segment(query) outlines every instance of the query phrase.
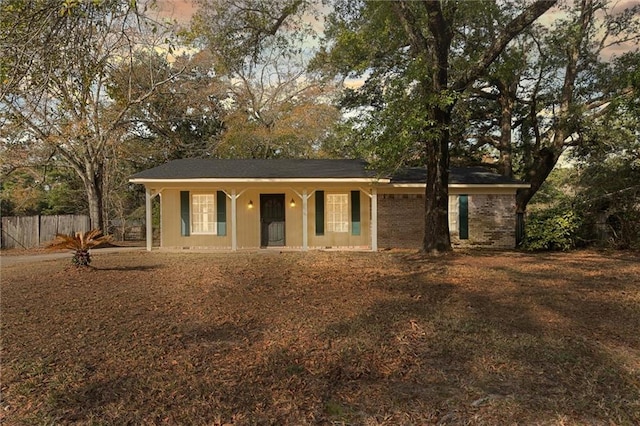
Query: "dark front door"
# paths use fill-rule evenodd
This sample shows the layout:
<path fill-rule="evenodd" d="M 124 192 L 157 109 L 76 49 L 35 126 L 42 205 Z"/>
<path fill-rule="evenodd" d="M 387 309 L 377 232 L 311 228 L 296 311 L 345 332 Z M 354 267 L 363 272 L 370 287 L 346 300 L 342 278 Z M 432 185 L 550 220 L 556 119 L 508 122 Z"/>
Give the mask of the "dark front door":
<path fill-rule="evenodd" d="M 285 194 L 260 194 L 261 238 L 261 247 L 276 246 L 285 246 Z"/>

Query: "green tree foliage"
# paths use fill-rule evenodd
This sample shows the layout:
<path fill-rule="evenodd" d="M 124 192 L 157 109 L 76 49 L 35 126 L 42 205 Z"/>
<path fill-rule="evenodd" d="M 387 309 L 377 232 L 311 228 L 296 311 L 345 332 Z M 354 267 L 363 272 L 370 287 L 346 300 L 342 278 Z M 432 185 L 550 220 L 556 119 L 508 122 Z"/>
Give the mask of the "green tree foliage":
<path fill-rule="evenodd" d="M 558 218 L 569 211 L 582 219 L 580 226 L 572 235 L 583 244 L 593 244 L 616 248 L 640 248 L 640 149 L 640 117 L 638 113 L 640 104 L 638 96 L 631 95 L 616 98 L 609 102 L 598 121 L 582 130 L 582 143 L 572 148 L 569 159 L 573 166 L 555 169 L 532 199 L 533 223 L 528 224 L 527 232 L 533 236 L 539 234 L 536 241 L 541 242 L 541 229 L 547 230 L 546 236 L 555 235 L 551 230 L 560 230 Z M 629 72 L 610 73 L 618 85 L 629 88 L 637 87 L 639 82 L 637 68 L 626 68 Z M 627 63 L 632 55 L 627 54 L 603 66 L 603 73 L 620 69 L 620 61 Z M 549 222 L 542 226 L 541 216 Z"/>
<path fill-rule="evenodd" d="M 582 188 L 577 195 L 579 205 L 585 216 L 584 237 L 587 241 L 616 248 L 640 248 L 640 184 L 640 161 L 640 151 L 636 150 L 631 159 L 628 154 L 620 155 L 615 155 L 601 162 L 588 164 L 582 171 L 582 176 L 579 182 Z"/>
<path fill-rule="evenodd" d="M 46 215 L 79 214 L 87 214 L 88 208 L 83 186 L 81 179 L 71 169 L 64 167 L 53 168 L 49 171 L 47 171 L 43 185 L 45 193 L 46 207 L 41 210 L 39 214 Z"/>
<path fill-rule="evenodd" d="M 549 207 L 553 208 L 559 205 L 571 203 L 574 199 L 577 191 L 579 178 L 579 170 L 571 165 L 567 167 L 556 167 L 550 174 L 541 187 L 539 191 L 537 191 L 530 204 L 533 210 L 538 210 Z"/>
<path fill-rule="evenodd" d="M 332 75 L 365 78 L 363 87 L 348 93 L 344 106 L 351 107 L 357 117 L 352 129 L 361 135 L 361 140 L 371 153 L 369 159 L 381 160 L 392 168 L 409 164 L 425 165 L 427 169 L 425 201 L 425 234 L 422 248 L 427 253 L 451 250 L 447 216 L 449 152 L 454 108 L 463 93 L 472 87 L 510 42 L 514 38 L 553 5 L 556 1 L 536 1 L 523 6 L 511 2 L 401 1 L 339 1 L 333 2 L 334 10 L 328 18 L 324 48 L 316 58 L 314 65 Z"/>
<path fill-rule="evenodd" d="M 608 114 L 617 113 L 617 105 L 637 97 L 637 87 L 631 82 L 639 67 L 638 52 L 627 52 L 612 58 L 611 52 L 626 45 L 636 45 L 640 39 L 640 6 L 633 5 L 625 10 L 618 2 L 590 0 L 560 3 L 558 18 L 549 24 L 533 26 L 519 37 L 490 68 L 488 73 L 469 94 L 456 147 L 477 159 L 483 154 L 490 154 L 498 159 L 498 168 L 505 175 L 516 175 L 531 184 L 531 188 L 520 190 L 517 199 L 517 211 L 524 212 L 532 198 L 542 186 L 564 152 L 573 148 L 585 151 L 582 147 L 591 149 L 595 128 L 602 129 L 599 136 L 615 141 Z M 613 126 L 620 129 L 623 123 Z"/>
<path fill-rule="evenodd" d="M 0 188 L 0 199 L 2 203 L 2 216 L 9 216 L 35 215 L 39 213 L 45 205 L 45 193 L 42 187 L 40 174 L 32 170 L 20 170 L 2 181 Z"/>
<path fill-rule="evenodd" d="M 0 198 L 2 205 L 2 216 L 9 216 L 48 215 L 67 214 L 87 214 L 88 209 L 82 181 L 73 171 L 63 165 L 52 162 L 45 167 L 36 168 L 32 167 L 18 169 L 3 178 L 0 189 Z"/>
<path fill-rule="evenodd" d="M 585 132 L 585 142 L 574 150 L 573 155 L 580 173 L 580 178 L 577 183 L 578 190 L 576 196 L 580 208 L 584 211 L 585 219 L 584 237 L 589 241 L 607 244 L 619 248 L 640 247 L 640 97 L 637 90 L 640 86 L 640 77 L 639 68 L 635 67 L 625 74 L 619 72 L 614 79 L 623 79 L 624 87 L 633 87 L 635 95 L 618 99 L 610 104 L 607 112 L 602 118 L 602 122 Z M 612 69 L 619 68 L 619 63 L 610 64 Z M 618 59 L 624 61 L 630 59 L 628 55 Z"/>

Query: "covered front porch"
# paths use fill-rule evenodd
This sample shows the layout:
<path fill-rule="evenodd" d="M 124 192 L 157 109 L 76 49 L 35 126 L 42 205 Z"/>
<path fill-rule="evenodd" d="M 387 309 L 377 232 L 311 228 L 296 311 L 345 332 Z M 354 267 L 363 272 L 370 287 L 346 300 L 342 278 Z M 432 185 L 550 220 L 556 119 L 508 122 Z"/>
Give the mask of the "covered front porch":
<path fill-rule="evenodd" d="M 187 248 L 214 249 L 232 251 L 275 247 L 294 250 L 324 249 L 331 248 L 370 250 L 377 251 L 377 189 L 372 185 L 347 186 L 336 182 L 319 182 L 314 185 L 296 185 L 292 183 L 272 182 L 244 182 L 235 184 L 226 182 L 192 182 L 187 185 L 166 183 L 162 186 L 146 184 L 146 250 L 152 250 L 152 202 L 155 197 L 160 198 L 160 248 Z M 203 229 L 197 222 L 203 218 L 213 224 Z M 199 204 L 202 199 L 212 201 L 203 208 Z"/>

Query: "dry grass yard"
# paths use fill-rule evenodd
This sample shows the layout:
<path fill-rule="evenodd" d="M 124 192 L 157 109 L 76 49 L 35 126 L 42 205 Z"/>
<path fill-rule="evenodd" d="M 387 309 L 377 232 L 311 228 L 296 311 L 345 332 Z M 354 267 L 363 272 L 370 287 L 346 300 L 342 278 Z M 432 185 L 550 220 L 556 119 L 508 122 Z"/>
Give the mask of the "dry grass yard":
<path fill-rule="evenodd" d="M 640 253 L 584 251 L 566 254 L 460 253 L 433 259 L 410 253 L 279 252 L 223 254 L 147 252 L 103 254 L 96 250 L 91 270 L 76 270 L 67 259 L 3 267 L 1 278 L 1 331 L 2 363 L 0 423 L 11 425 L 75 424 L 80 425 L 249 425 L 317 424 L 336 425 L 483 425 L 506 424 L 573 425 L 640 425 Z"/>

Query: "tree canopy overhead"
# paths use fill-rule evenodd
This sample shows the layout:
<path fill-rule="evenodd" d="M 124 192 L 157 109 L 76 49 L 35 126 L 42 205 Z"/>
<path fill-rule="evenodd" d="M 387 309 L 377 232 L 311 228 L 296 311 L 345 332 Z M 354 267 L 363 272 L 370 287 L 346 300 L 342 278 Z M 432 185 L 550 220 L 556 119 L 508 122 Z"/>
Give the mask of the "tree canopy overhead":
<path fill-rule="evenodd" d="M 498 169 L 506 175 L 514 174 L 531 184 L 531 188 L 520 190 L 517 197 L 518 212 L 524 212 L 528 204 L 567 149 L 592 146 L 588 139 L 593 137 L 595 129 L 604 127 L 610 130 L 598 133 L 600 139 L 611 137 L 611 120 L 607 124 L 606 116 L 620 113 L 619 106 L 638 96 L 637 85 L 632 82 L 639 66 L 637 51 L 624 51 L 618 56 L 609 57 L 615 47 L 640 41 L 640 9 L 638 5 L 628 9 L 616 9 L 613 2 L 584 0 L 561 5 L 558 18 L 544 26 L 538 25 L 528 30 L 499 59 L 481 79 L 465 101 L 466 111 L 458 117 L 458 126 L 461 130 L 455 146 L 475 152 L 498 152 Z"/>

